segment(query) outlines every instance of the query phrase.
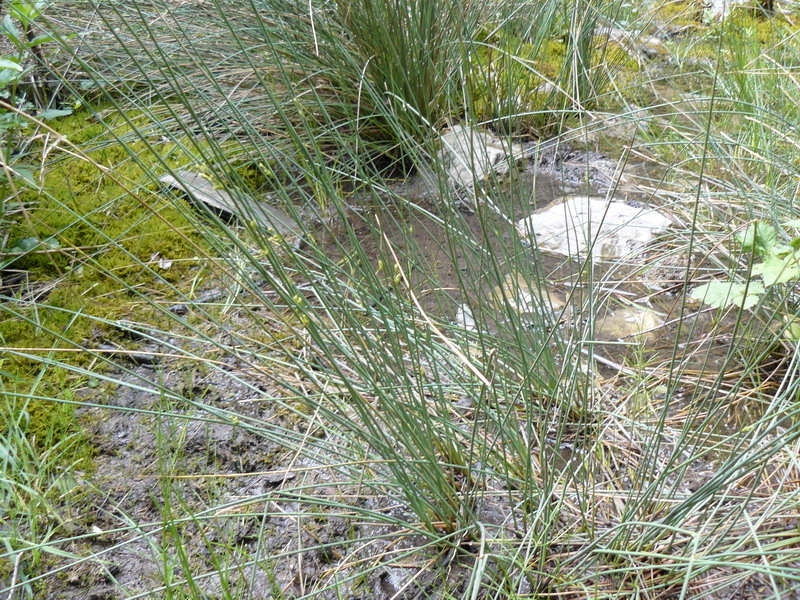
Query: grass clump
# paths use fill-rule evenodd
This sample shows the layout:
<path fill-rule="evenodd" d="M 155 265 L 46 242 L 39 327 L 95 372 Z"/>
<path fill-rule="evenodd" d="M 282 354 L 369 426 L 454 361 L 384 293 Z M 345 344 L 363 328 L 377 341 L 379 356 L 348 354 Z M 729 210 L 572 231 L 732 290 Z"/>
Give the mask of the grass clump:
<path fill-rule="evenodd" d="M 460 104 L 461 82 L 469 40 L 473 39 L 477 25 L 483 20 L 486 8 L 471 2 L 454 2 L 450 0 L 385 2 L 366 0 L 362 3 L 336 2 L 332 22 L 322 22 L 321 27 L 326 33 L 343 32 L 342 40 L 334 42 L 331 47 L 315 45 L 315 52 L 325 59 L 323 73 L 330 73 L 333 86 L 341 82 L 340 76 L 363 64 L 363 78 L 335 91 L 339 95 L 353 99 L 359 97 L 358 83 L 362 98 L 369 100 L 363 107 L 365 116 L 382 112 L 381 104 L 391 108 L 391 116 L 380 128 L 385 135 L 391 131 L 386 125 L 398 123 L 405 132 L 424 131 L 443 123 Z M 389 141 L 398 135 L 399 131 L 388 136 Z"/>

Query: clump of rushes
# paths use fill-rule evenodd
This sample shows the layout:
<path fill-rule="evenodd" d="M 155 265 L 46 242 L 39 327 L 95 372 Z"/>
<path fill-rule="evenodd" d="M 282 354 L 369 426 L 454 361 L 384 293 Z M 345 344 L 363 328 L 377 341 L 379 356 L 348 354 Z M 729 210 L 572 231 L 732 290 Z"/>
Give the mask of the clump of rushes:
<path fill-rule="evenodd" d="M 98 16 L 121 42 L 101 37 L 78 51 L 95 75 L 82 82 L 81 89 L 97 89 L 118 73 L 147 73 L 147 87 L 171 102 L 150 107 L 161 126 L 180 129 L 182 119 L 203 118 L 205 133 L 221 144 L 231 143 L 224 154 L 230 160 L 266 153 L 264 164 L 319 160 L 308 155 L 307 136 L 324 151 L 323 160 L 337 164 L 341 173 L 354 174 L 354 163 L 379 168 L 416 161 L 421 147 L 429 158 L 437 153 L 429 143 L 446 124 L 484 120 L 505 133 L 525 133 L 511 126 L 532 123 L 536 129 L 557 129 L 567 113 L 592 107 L 615 68 L 604 60 L 608 46 L 598 26 L 604 13 L 613 11 L 613 3 L 507 0 L 487 8 L 484 3 L 412 0 L 296 3 L 285 0 L 268 0 L 259 6 L 218 0 L 195 10 L 191 20 L 168 24 L 154 18 L 145 33 L 139 27 L 146 8 L 115 2 L 98 5 Z M 259 136 L 269 136 L 271 149 L 256 148 Z M 133 77 L 126 84 L 140 88 L 145 79 Z M 171 66 L 177 56 L 182 57 L 181 70 Z M 288 135 L 286 123 L 302 136 Z"/>
<path fill-rule="evenodd" d="M 314 52 L 323 67 L 321 73 L 329 75 L 337 93 L 354 98 L 353 106 L 361 106 L 367 129 L 374 116 L 389 111 L 385 123 L 378 128 L 390 140 L 398 136 L 390 130 L 398 124 L 409 134 L 442 126 L 461 105 L 462 79 L 470 42 L 487 9 L 485 5 L 473 1 L 461 2 L 453 0 L 392 0 L 388 2 L 377 0 L 361 0 L 354 2 L 338 0 L 333 11 L 323 18 L 321 26 L 326 32 L 321 44 L 315 43 Z M 353 67 L 362 69 L 360 76 L 353 79 Z M 337 39 L 330 39 L 335 31 L 342 32 Z"/>

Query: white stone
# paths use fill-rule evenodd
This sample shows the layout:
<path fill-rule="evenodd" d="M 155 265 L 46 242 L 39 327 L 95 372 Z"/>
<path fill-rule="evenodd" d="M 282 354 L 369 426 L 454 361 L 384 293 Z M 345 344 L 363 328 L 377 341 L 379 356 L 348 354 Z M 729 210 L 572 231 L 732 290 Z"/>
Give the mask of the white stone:
<path fill-rule="evenodd" d="M 477 331 L 477 326 L 472 312 L 469 306 L 465 304 L 461 304 L 457 309 L 455 317 L 455 323 L 463 328 L 467 331 L 473 332 Z"/>
<path fill-rule="evenodd" d="M 710 0 L 707 4 L 707 14 L 714 19 L 721 19 L 730 8 L 735 0 Z M 741 4 L 741 2 L 736 2 L 736 4 Z"/>
<path fill-rule="evenodd" d="M 500 138 L 489 132 L 456 125 L 441 137 L 441 147 L 442 159 L 447 169 L 448 178 L 452 186 L 458 188 L 471 188 L 475 182 L 484 181 L 493 171 L 497 176 L 507 173 L 514 162 L 523 158 L 523 147 Z"/>
<path fill-rule="evenodd" d="M 766 5 L 766 2 L 761 2 L 757 0 L 709 0 L 706 4 L 706 15 L 711 19 L 720 20 L 730 15 L 735 8 L 739 7 L 743 7 L 751 9 L 757 9 Z"/>
<path fill-rule="evenodd" d="M 657 234 L 665 230 L 672 222 L 670 218 L 655 209 L 642 206 L 634 206 L 624 202 L 597 197 L 579 196 L 569 196 L 518 222 L 516 228 L 523 237 L 535 241 L 540 250 L 573 258 L 584 257 L 591 251 L 593 260 L 624 258 L 641 251 Z"/>

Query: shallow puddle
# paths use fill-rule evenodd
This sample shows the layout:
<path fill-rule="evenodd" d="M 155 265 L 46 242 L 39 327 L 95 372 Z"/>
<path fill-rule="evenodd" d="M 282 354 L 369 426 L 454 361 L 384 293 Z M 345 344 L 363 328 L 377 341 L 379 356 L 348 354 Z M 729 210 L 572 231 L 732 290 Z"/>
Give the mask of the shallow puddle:
<path fill-rule="evenodd" d="M 349 223 L 351 237 L 332 228 L 321 229 L 316 235 L 317 247 L 358 276 L 359 269 L 371 269 L 387 287 L 405 295 L 400 272 L 408 279 L 412 291 L 426 314 L 453 325 L 497 335 L 502 339 L 518 325 L 508 326 L 511 319 L 526 327 L 543 328 L 593 359 L 593 369 L 600 382 L 631 375 L 653 381 L 672 381 L 672 389 L 685 391 L 684 398 L 701 398 L 737 376 L 739 357 L 729 355 L 731 335 L 744 333 L 735 331 L 736 313 L 720 318 L 716 311 L 685 303 L 684 277 L 689 260 L 679 253 L 651 248 L 629 263 L 577 260 L 541 253 L 521 238 L 515 223 L 576 189 L 550 174 L 535 174 L 530 167 L 523 172 L 511 173 L 490 202 L 481 202 L 474 210 L 438 205 L 438 194 L 432 193 L 418 179 L 398 184 L 397 193 L 409 202 L 402 206 L 390 202 L 352 213 Z M 756 413 L 751 406 L 731 407 L 726 423 L 751 422 Z M 671 414 L 686 410 L 687 403 L 676 398 Z M 642 194 L 637 200 L 629 189 L 626 202 L 649 202 Z M 720 424 L 722 432 L 730 427 Z"/>

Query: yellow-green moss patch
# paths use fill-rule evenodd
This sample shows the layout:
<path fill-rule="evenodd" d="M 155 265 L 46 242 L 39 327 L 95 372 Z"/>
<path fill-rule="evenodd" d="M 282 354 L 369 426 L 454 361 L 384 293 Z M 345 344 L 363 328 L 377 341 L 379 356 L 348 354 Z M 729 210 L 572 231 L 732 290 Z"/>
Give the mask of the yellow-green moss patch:
<path fill-rule="evenodd" d="M 178 301 L 189 289 L 211 251 L 191 208 L 178 198 L 165 196 L 145 180 L 145 169 L 156 168 L 158 159 L 140 143 L 126 148 L 104 133 L 104 126 L 87 120 L 87 114 L 78 114 L 55 123 L 56 128 L 87 153 L 88 159 L 50 154 L 51 163 L 43 170 L 41 190 L 26 190 L 18 197 L 26 208 L 9 227 L 9 248 L 25 238 L 53 241 L 25 255 L 8 258 L 3 280 L 21 280 L 2 289 L 5 297 L 0 314 L 0 344 L 15 349 L 3 364 L 18 394 L 27 389 L 38 376 L 37 396 L 59 398 L 66 370 L 42 364 L 62 363 L 75 369 L 100 367 L 90 354 L 76 350 L 119 339 L 121 333 L 107 321 L 122 319 L 159 324 L 165 319 L 155 304 L 162 301 Z M 74 408 L 51 401 L 39 400 L 30 403 L 32 430 L 40 440 L 39 433 L 55 428 L 61 437 L 78 430 L 74 422 Z M 71 385 L 79 383 L 71 373 Z"/>

